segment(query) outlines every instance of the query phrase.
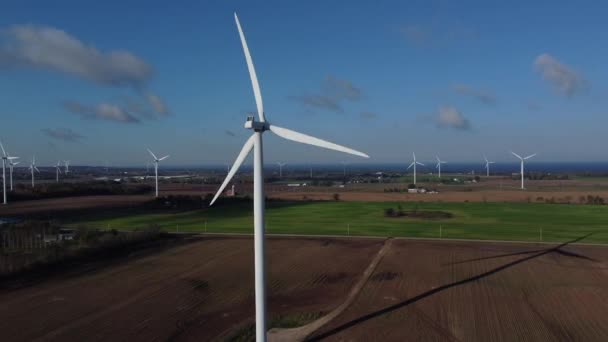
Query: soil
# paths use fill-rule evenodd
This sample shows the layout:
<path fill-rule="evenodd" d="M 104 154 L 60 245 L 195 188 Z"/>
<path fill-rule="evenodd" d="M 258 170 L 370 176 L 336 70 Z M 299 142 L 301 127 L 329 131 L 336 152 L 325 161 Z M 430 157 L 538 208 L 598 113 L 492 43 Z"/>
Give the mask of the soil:
<path fill-rule="evenodd" d="M 394 341 L 520 341 L 524 340 L 547 341 L 604 341 L 608 339 L 608 265 L 608 247 L 564 246 L 558 249 L 547 246 L 450 242 L 427 242 L 396 239 L 370 280 L 379 279 L 383 281 L 369 281 L 354 302 L 344 313 L 315 333 L 312 340 L 334 341 L 369 340 Z"/>
<path fill-rule="evenodd" d="M 527 244 L 394 239 L 350 305 L 313 334 L 312 338 L 327 341 L 358 340 L 406 341 L 449 340 L 506 341 L 521 340 L 565 340 L 608 341 L 608 247 L 573 245 L 560 246 Z M 30 286 L 9 290 L 0 290 L 0 326 L 3 339 L 9 341 L 46 340 L 50 341 L 117 340 L 141 341 L 160 340 L 221 340 L 254 322 L 252 238 L 210 236 L 186 245 L 112 261 L 107 267 L 88 269 L 80 273 L 67 271 Z M 330 312 L 343 305 L 384 243 L 385 239 L 303 238 L 270 237 L 267 244 L 269 307 L 269 316 Z"/>
<path fill-rule="evenodd" d="M 10 290 L 0 290 L 0 329 L 3 339 L 9 341 L 28 341 L 41 339 L 50 341 L 121 340 L 138 341 L 165 340 L 205 340 L 222 339 L 254 321 L 253 241 L 249 238 L 204 237 L 201 241 L 163 251 L 155 255 L 127 258 L 121 263 L 114 261 L 107 267 L 77 274 L 66 270 L 66 276 L 58 275 L 31 286 Z M 327 312 L 339 305 L 382 245 L 382 239 L 362 240 L 333 239 L 331 244 L 325 243 L 327 239 L 269 238 L 267 243 L 269 310 L 271 315 L 314 312 Z"/>

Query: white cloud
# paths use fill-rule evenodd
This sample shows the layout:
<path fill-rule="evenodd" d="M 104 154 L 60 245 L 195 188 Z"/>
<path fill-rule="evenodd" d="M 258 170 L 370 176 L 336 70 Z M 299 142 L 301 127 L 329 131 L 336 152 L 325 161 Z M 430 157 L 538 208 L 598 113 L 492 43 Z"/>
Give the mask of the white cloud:
<path fill-rule="evenodd" d="M 84 119 L 98 119 L 121 122 L 124 123 L 137 123 L 141 121 L 138 118 L 134 116 L 126 110 L 116 105 L 103 102 L 93 106 L 87 106 L 75 101 L 67 101 L 63 103 L 64 108 L 70 112 L 78 115 Z"/>
<path fill-rule="evenodd" d="M 320 94 L 316 94 L 290 97 L 290 98 L 310 107 L 314 107 L 340 113 L 344 113 L 343 103 L 346 101 L 354 102 L 360 100 L 363 96 L 361 89 L 355 86 L 352 82 L 345 80 L 336 78 L 328 74 L 322 85 Z"/>
<path fill-rule="evenodd" d="M 67 142 L 77 142 L 83 139 L 85 137 L 81 135 L 68 128 L 56 128 L 54 129 L 48 128 L 40 130 L 44 133 L 50 137 L 57 140 L 61 140 Z"/>
<path fill-rule="evenodd" d="M 470 122 L 455 108 L 450 106 L 440 107 L 436 120 L 436 124 L 440 127 L 446 127 L 464 130 L 467 130 L 471 128 Z"/>
<path fill-rule="evenodd" d="M 552 85 L 556 91 L 566 96 L 572 96 L 578 93 L 585 91 L 587 87 L 587 83 L 581 75 L 568 66 L 562 63 L 552 56 L 546 53 L 540 55 L 535 59 L 534 64 L 535 68 L 539 71 L 544 79 Z"/>
<path fill-rule="evenodd" d="M 153 75 L 153 69 L 140 58 L 125 50 L 116 50 L 105 52 L 101 52 L 94 47 L 86 45 L 82 42 L 64 31 L 49 26 L 21 25 L 16 25 L 2 31 L 3 44 L 0 50 L 0 66 L 9 67 L 30 67 L 53 70 L 78 76 L 102 85 L 119 86 L 128 85 L 138 87 L 146 83 Z"/>

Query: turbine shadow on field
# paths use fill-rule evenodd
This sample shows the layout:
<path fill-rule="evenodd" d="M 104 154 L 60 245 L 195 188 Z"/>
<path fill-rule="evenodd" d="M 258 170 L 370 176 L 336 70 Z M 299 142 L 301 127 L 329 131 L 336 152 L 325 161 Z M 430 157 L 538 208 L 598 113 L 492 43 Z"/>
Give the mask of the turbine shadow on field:
<path fill-rule="evenodd" d="M 478 258 L 469 259 L 445 264 L 440 265 L 445 266 L 455 265 L 485 260 L 494 259 L 513 256 L 530 254 L 543 252 L 547 249 L 539 249 L 535 250 L 525 251 L 503 254 Z M 570 251 L 562 250 L 563 246 L 557 248 L 551 251 L 561 255 L 566 256 L 584 259 L 589 261 L 598 262 L 599 260 L 580 254 Z M 592 235 L 589 234 L 582 238 Z M 566 244 L 574 243 L 571 241 Z"/>
<path fill-rule="evenodd" d="M 550 253 L 558 251 L 569 244 L 578 242 L 594 234 L 590 233 L 576 239 L 566 242 L 554 247 L 541 250 L 517 253 L 513 253 L 510 255 L 518 255 L 522 254 L 537 253 L 532 255 L 510 262 L 490 270 L 474 276 L 458 281 L 444 285 L 438 287 L 420 294 L 401 302 L 370 313 L 352 320 L 319 335 L 311 337 L 308 341 L 318 341 L 336 334 L 362 323 L 375 318 L 410 305 L 428 297 L 452 288 L 482 279 L 517 265 Z M 485 259 L 481 257 L 479 260 Z"/>

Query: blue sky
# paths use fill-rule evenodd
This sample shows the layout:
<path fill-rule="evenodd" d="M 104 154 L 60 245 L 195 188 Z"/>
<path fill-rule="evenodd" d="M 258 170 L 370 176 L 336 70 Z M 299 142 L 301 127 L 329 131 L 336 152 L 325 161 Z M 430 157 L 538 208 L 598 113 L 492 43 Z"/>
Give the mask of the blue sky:
<path fill-rule="evenodd" d="M 367 152 L 373 157 L 368 162 L 406 162 L 414 150 L 420 160 L 431 160 L 437 154 L 450 161 L 478 161 L 484 153 L 493 160 L 512 160 L 509 149 L 522 154 L 539 153 L 537 161 L 606 161 L 605 137 L 608 97 L 607 4 L 600 2 L 570 3 L 516 1 L 502 4 L 484 2 L 422 1 L 418 2 L 276 1 L 259 4 L 241 1 L 152 2 L 147 3 L 60 1 L 46 4 L 38 1 L 8 1 L 0 18 L 0 138 L 12 153 L 28 158 L 34 153 L 41 164 L 65 158 L 81 164 L 145 165 L 147 146 L 159 154 L 170 154 L 167 165 L 231 164 L 249 133 L 242 127 L 247 114 L 256 108 L 233 14 L 237 10 L 259 75 L 267 118 L 274 123 Z M 354 157 L 283 141 L 265 134 L 266 161 L 311 162 L 360 161 Z"/>

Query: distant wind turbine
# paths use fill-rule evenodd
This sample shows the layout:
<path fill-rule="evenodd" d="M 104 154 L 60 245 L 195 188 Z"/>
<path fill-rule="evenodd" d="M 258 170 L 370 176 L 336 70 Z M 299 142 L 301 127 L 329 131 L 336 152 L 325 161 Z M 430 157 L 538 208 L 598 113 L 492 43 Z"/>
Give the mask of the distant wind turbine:
<path fill-rule="evenodd" d="M 343 174 L 345 178 L 346 176 L 346 171 L 347 165 L 350 163 L 343 161 L 341 163 L 343 166 Z"/>
<path fill-rule="evenodd" d="M 437 163 L 436 167 L 438 170 L 438 177 L 441 178 L 441 164 L 445 164 L 448 162 L 440 160 L 441 159 L 437 156 L 436 155 Z"/>
<path fill-rule="evenodd" d="M 11 191 L 13 191 L 13 166 L 14 166 L 20 163 L 12 160 L 19 159 L 19 157 L 14 157 L 10 155 L 4 150 L 4 146 L 0 141 L 0 146 L 2 149 L 2 182 L 4 189 L 3 193 L 4 199 L 4 204 L 6 204 L 6 163 L 8 162 L 9 171 L 10 175 L 11 183 Z"/>
<path fill-rule="evenodd" d="M 12 164 L 12 160 L 19 158 L 17 157 L 13 157 L 9 156 L 1 142 L 0 141 L 0 146 L 2 150 L 2 169 L 3 179 L 2 177 L 3 185 L 3 204 L 7 204 L 7 197 L 6 178 L 6 163 Z M 12 176 L 12 171 L 11 174 Z"/>
<path fill-rule="evenodd" d="M 513 152 L 510 152 L 519 159 L 520 159 L 521 163 L 520 173 L 521 175 L 521 189 L 524 189 L 524 161 L 533 157 L 537 154 L 536 153 L 522 158 L 521 156 Z"/>
<path fill-rule="evenodd" d="M 361 152 L 307 135 L 273 125 L 266 121 L 260 87 L 249 50 L 238 18 L 235 12 L 235 19 L 249 72 L 253 89 L 259 121 L 253 116 L 249 116 L 244 127 L 253 131 L 253 133 L 244 145 L 227 176 L 210 204 L 212 205 L 223 191 L 252 149 L 254 153 L 253 157 L 254 175 L 254 254 L 255 276 L 256 342 L 266 342 L 266 295 L 264 217 L 265 212 L 264 193 L 262 134 L 267 130 L 285 139 L 347 153 L 365 157 L 369 157 Z"/>
<path fill-rule="evenodd" d="M 13 162 L 10 158 L 9 160 L 10 176 L 10 190 L 13 191 L 13 171 L 14 167 L 20 163 L 21 162 L 17 161 Z M 14 157 L 17 158 L 19 157 Z"/>
<path fill-rule="evenodd" d="M 485 165 L 487 176 L 488 178 L 490 174 L 490 164 L 496 163 L 492 161 L 489 161 L 484 154 Z"/>
<path fill-rule="evenodd" d="M 279 178 L 282 178 L 282 167 L 286 165 L 288 163 L 282 162 L 277 162 L 277 164 L 279 167 Z"/>
<path fill-rule="evenodd" d="M 159 158 L 156 157 L 153 152 L 149 149 L 148 150 L 148 151 L 152 156 L 154 158 L 155 178 L 155 183 L 156 193 L 155 197 L 158 197 L 159 192 L 158 185 L 158 168 L 159 162 L 169 157 L 169 155 Z"/>
<path fill-rule="evenodd" d="M 65 160 L 64 162 L 65 168 L 65 173 L 66 177 L 69 172 L 69 165 L 70 161 L 69 160 Z"/>
<path fill-rule="evenodd" d="M 31 172 L 31 180 L 32 188 L 34 188 L 35 184 L 35 179 L 34 172 L 40 172 L 38 168 L 36 167 L 35 162 L 35 156 L 33 156 L 31 166 L 30 164 L 29 168 Z"/>
<path fill-rule="evenodd" d="M 56 182 L 59 183 L 59 175 L 61 172 L 61 163 L 62 162 L 58 161 L 55 167 L 56 169 Z"/>
<path fill-rule="evenodd" d="M 418 165 L 423 166 L 425 165 L 421 163 L 416 161 L 416 157 L 414 152 L 413 155 L 413 162 L 409 165 L 407 169 L 409 170 L 413 165 L 414 169 L 413 167 L 414 183 L 415 186 L 416 184 L 416 166 Z"/>

